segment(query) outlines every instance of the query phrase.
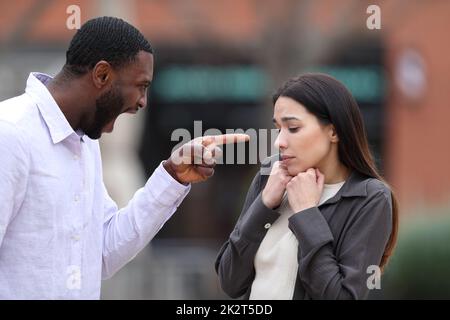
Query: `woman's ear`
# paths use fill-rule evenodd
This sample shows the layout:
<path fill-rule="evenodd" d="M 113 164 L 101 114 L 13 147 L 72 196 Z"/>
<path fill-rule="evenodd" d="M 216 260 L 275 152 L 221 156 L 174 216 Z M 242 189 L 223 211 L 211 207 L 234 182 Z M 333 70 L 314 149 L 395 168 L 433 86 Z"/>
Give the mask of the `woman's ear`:
<path fill-rule="evenodd" d="M 330 124 L 329 127 L 328 131 L 330 140 L 333 143 L 337 143 L 339 141 L 339 137 L 338 136 L 335 128 L 334 125 Z"/>

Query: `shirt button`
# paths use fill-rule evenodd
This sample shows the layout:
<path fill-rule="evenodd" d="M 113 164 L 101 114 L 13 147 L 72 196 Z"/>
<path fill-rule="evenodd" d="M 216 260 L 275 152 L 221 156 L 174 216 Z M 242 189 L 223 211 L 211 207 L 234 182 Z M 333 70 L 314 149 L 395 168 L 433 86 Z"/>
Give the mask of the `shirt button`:
<path fill-rule="evenodd" d="M 271 226 L 271 224 L 270 223 L 266 223 L 264 226 L 265 229 L 269 229 Z"/>
<path fill-rule="evenodd" d="M 79 194 L 78 196 L 77 194 L 74 198 L 74 201 L 77 202 L 80 200 Z"/>
<path fill-rule="evenodd" d="M 75 241 L 79 241 L 81 239 L 80 236 L 81 235 L 76 234 L 72 236 L 72 239 Z"/>
<path fill-rule="evenodd" d="M 73 156 L 74 161 L 75 160 L 79 160 L 79 156 L 75 154 Z"/>

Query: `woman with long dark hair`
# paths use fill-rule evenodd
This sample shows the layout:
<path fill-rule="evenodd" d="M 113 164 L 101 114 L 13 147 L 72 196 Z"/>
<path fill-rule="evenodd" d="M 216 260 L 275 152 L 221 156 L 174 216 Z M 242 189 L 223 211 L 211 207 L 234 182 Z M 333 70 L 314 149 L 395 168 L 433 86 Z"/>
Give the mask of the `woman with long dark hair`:
<path fill-rule="evenodd" d="M 391 255 L 396 242 L 398 226 L 398 215 L 397 202 L 390 188 L 378 172 L 370 152 L 363 122 L 359 107 L 349 91 L 336 79 L 324 74 L 306 74 L 288 81 L 274 94 L 274 124 L 280 131 L 274 145 L 279 149 L 280 154 L 267 160 L 253 180 L 247 195 L 241 215 L 229 238 L 222 247 L 217 258 L 216 267 L 223 290 L 233 298 L 242 297 L 249 299 L 362 299 L 367 298 L 369 291 L 376 282 Z"/>

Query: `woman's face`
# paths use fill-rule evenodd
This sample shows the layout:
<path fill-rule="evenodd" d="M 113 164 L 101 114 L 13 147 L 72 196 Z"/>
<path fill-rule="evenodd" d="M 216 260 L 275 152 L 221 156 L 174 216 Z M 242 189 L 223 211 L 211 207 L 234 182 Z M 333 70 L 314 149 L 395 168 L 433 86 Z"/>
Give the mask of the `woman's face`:
<path fill-rule="evenodd" d="M 275 147 L 280 149 L 280 160 L 287 168 L 289 175 L 294 176 L 311 168 L 321 168 L 325 166 L 327 162 L 334 158 L 331 152 L 336 152 L 337 148 L 332 149 L 332 145 L 337 142 L 337 138 L 333 125 L 325 125 L 321 124 L 316 116 L 311 113 L 301 104 L 290 98 L 281 96 L 276 102 L 274 108 L 274 116 L 273 120 L 276 127 L 280 130 L 278 136 L 275 142 Z"/>

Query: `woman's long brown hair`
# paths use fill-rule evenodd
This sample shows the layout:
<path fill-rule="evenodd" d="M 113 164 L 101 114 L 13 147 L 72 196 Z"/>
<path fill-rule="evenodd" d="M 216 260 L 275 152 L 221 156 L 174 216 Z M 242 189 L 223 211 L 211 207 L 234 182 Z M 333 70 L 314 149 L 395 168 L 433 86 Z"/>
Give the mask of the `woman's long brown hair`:
<path fill-rule="evenodd" d="M 332 77 L 324 74 L 316 73 L 308 73 L 289 80 L 273 95 L 273 104 L 281 96 L 289 97 L 302 104 L 306 109 L 317 117 L 322 124 L 333 124 L 339 138 L 338 149 L 339 159 L 345 166 L 366 176 L 378 179 L 389 186 L 381 176 L 377 168 L 370 151 L 365 128 L 360 110 L 357 103 L 351 94 L 344 85 Z M 383 270 L 392 254 L 397 240 L 398 232 L 398 203 L 391 187 L 392 202 L 392 230 L 384 252 L 380 262 L 380 268 Z"/>

